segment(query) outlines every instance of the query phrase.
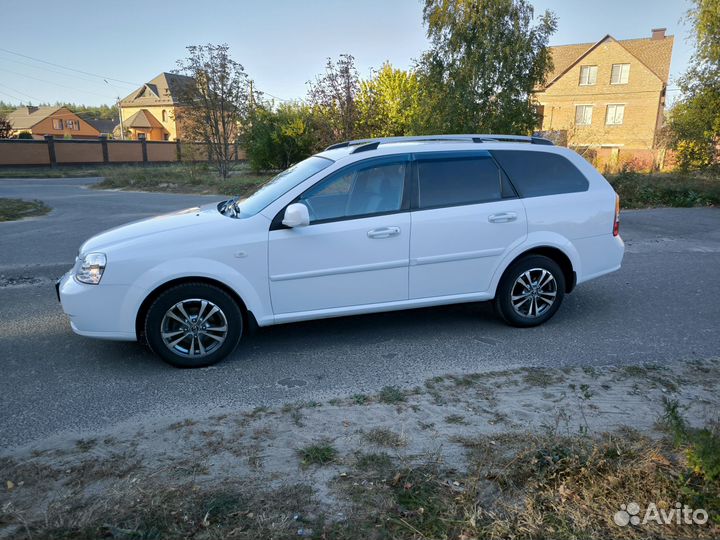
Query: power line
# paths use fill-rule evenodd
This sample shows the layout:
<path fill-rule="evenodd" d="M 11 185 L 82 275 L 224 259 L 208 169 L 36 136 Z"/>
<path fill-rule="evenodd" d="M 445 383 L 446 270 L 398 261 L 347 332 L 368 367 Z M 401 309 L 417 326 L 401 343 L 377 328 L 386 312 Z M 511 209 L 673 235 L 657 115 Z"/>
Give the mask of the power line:
<path fill-rule="evenodd" d="M 49 84 L 79 92 L 96 95 L 104 98 L 105 99 L 114 99 L 105 94 L 99 94 L 99 93 L 72 87 L 44 79 L 39 78 L 18 72 L 17 72 L 3 68 L 0 68 L 0 71 L 4 71 L 10 73 Z"/>
<path fill-rule="evenodd" d="M 96 80 L 85 77 L 81 77 L 75 74 L 65 72 L 31 64 L 32 63 L 24 62 L 10 58 L 5 57 L 0 59 L 1 60 L 9 61 L 18 64 L 29 67 L 33 69 L 45 72 L 51 73 L 58 74 L 65 77 L 71 77 L 75 80 L 79 80 L 87 82 L 93 84 L 99 85 L 101 81 Z"/>
<path fill-rule="evenodd" d="M 260 90 L 259 93 L 264 94 L 270 97 L 283 102 L 289 102 L 294 101 L 289 99 L 284 99 L 269 93 L 269 92 L 264 91 Z"/>
<path fill-rule="evenodd" d="M 38 99 L 23 92 L 22 92 L 3 84 L 0 84 L 0 86 L 18 94 L 23 95 L 28 98 L 32 100 L 39 101 Z"/>
<path fill-rule="evenodd" d="M 104 79 L 111 80 L 120 83 L 136 87 L 142 84 L 122 80 L 109 77 L 65 66 L 23 54 L 0 47 L 0 51 L 1 51 L 18 56 L 39 62 L 82 74 Z"/>
<path fill-rule="evenodd" d="M 17 96 L 9 94 L 9 93 L 2 91 L 0 91 L 0 94 L 2 94 L 11 98 L 11 99 L 18 100 L 21 105 L 22 105 L 23 101 L 23 99 Z"/>

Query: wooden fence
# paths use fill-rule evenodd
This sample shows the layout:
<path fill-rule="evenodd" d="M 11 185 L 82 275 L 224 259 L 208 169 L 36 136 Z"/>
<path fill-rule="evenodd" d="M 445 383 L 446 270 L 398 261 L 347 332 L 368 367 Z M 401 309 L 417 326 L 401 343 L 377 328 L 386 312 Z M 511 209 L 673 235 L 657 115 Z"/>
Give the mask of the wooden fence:
<path fill-rule="evenodd" d="M 44 140 L 0 139 L 0 167 L 39 166 L 126 164 L 188 162 L 208 161 L 209 157 L 208 144 L 177 141 L 169 142 L 148 141 L 144 139 L 136 140 L 116 140 L 103 137 L 96 139 L 55 139 L 48 135 Z M 245 160 L 245 152 L 235 144 L 230 149 L 231 157 L 236 161 Z"/>

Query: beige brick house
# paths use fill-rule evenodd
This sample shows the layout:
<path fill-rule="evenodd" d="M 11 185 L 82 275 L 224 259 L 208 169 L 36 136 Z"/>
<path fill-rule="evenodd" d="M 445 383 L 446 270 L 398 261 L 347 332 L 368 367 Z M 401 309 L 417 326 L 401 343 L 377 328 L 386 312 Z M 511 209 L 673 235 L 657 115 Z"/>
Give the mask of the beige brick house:
<path fill-rule="evenodd" d="M 179 101 L 179 94 L 184 86 L 192 82 L 192 78 L 181 75 L 163 72 L 123 99 L 119 103 L 123 129 L 125 130 L 125 138 L 132 139 L 137 139 L 142 136 L 151 141 L 172 141 L 183 137 L 182 128 L 176 119 L 176 115 L 181 105 Z"/>
<path fill-rule="evenodd" d="M 581 147 L 645 150 L 655 148 L 659 128 L 662 126 L 673 42 L 673 36 L 665 36 L 665 29 L 654 29 L 650 38 L 617 40 L 608 34 L 597 42 L 551 47 L 554 69 L 543 88 L 536 92 L 535 97 L 540 107 L 543 132 L 553 132 L 559 139 L 566 139 L 568 146 Z"/>

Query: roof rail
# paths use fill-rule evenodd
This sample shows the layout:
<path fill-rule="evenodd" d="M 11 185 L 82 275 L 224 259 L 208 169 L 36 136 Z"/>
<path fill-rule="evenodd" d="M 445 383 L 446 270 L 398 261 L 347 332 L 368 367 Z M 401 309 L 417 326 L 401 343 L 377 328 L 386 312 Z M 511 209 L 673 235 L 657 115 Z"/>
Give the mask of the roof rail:
<path fill-rule="evenodd" d="M 517 142 L 544 145 L 553 145 L 552 141 L 541 137 L 517 135 L 491 134 L 452 134 L 450 135 L 438 135 L 404 136 L 360 139 L 341 142 L 328 146 L 326 150 L 355 146 L 359 147 L 352 152 L 369 150 L 374 149 L 381 144 L 391 143 L 412 142 L 451 141 L 480 143 L 491 142 Z M 371 144 L 375 145 L 372 147 L 368 146 Z M 363 150 L 359 150 L 362 146 Z"/>

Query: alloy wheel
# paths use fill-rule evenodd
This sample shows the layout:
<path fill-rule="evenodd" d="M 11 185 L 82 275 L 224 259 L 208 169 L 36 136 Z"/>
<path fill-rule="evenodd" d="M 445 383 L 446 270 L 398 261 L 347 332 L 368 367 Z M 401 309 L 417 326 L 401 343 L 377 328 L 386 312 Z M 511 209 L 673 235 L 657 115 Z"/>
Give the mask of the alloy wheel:
<path fill-rule="evenodd" d="M 228 325 L 226 317 L 220 307 L 207 300 L 194 298 L 180 301 L 167 310 L 161 322 L 161 336 L 165 346 L 177 355 L 190 358 L 199 358 L 209 355 L 221 346 L 226 340 L 228 333 Z"/>
<path fill-rule="evenodd" d="M 531 318 L 540 317 L 552 307 L 557 297 L 557 283 L 552 273 L 543 268 L 533 268 L 523 272 L 516 280 L 511 290 L 511 303 L 515 312 L 521 316 Z"/>

